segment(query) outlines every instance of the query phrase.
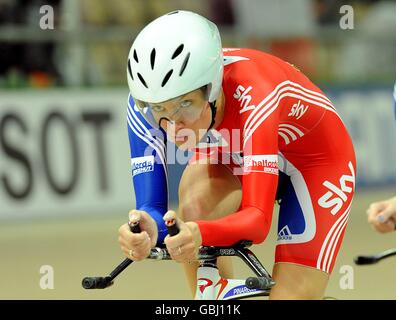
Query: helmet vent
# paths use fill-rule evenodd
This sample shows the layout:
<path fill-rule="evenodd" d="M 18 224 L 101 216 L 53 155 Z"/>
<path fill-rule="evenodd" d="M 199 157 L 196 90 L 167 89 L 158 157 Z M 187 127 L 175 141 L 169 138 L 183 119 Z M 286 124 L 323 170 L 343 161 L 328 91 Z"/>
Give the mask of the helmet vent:
<path fill-rule="evenodd" d="M 128 59 L 128 70 L 129 74 L 132 79 L 133 81 L 134 79 L 132 73 L 130 61 L 130 59 Z"/>
<path fill-rule="evenodd" d="M 173 69 L 169 71 L 164 78 L 162 82 L 161 87 L 164 87 L 168 81 L 171 76 L 173 72 Z"/>
<path fill-rule="evenodd" d="M 135 61 L 138 63 L 139 63 L 138 57 L 135 49 L 133 55 Z"/>
<path fill-rule="evenodd" d="M 168 14 L 168 15 L 172 15 L 177 13 L 180 11 L 177 10 L 169 13 Z"/>
<path fill-rule="evenodd" d="M 153 71 L 154 69 L 154 65 L 155 63 L 156 51 L 154 47 L 152 51 L 151 52 L 150 57 L 151 67 Z"/>
<path fill-rule="evenodd" d="M 142 77 L 140 73 L 137 73 L 138 76 L 142 84 L 148 89 L 148 86 L 147 86 L 145 81 L 143 77 Z"/>
<path fill-rule="evenodd" d="M 176 58 L 176 57 L 180 55 L 184 48 L 184 44 L 181 44 L 175 51 L 172 56 L 172 60 Z"/>
<path fill-rule="evenodd" d="M 190 53 L 188 53 L 185 58 L 180 71 L 179 76 L 183 76 L 182 75 L 184 72 L 188 62 L 189 61 Z"/>

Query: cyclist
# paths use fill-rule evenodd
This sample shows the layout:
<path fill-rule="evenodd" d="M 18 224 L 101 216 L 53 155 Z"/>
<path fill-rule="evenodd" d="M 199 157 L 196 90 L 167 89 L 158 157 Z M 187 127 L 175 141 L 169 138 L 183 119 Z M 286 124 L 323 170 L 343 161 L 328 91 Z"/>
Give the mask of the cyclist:
<path fill-rule="evenodd" d="M 132 234 L 126 224 L 119 228 L 119 242 L 124 254 L 133 260 L 141 260 L 148 256 L 150 248 L 164 242 L 175 261 L 182 262 L 193 293 L 195 292 L 197 263 L 193 261 L 200 245 L 229 246 L 244 238 L 258 244 L 264 241 L 270 228 L 275 199 L 279 199 L 280 205 L 278 235 L 273 273 L 276 284 L 271 291 L 270 299 L 320 299 L 323 295 L 344 235 L 355 187 L 355 154 L 349 134 L 331 102 L 310 80 L 294 67 L 278 58 L 260 51 L 238 48 L 222 49 L 220 36 L 217 27 L 207 19 L 192 12 L 176 11 L 157 18 L 143 29 L 133 42 L 128 59 L 127 72 L 130 91 L 128 111 L 128 123 L 133 179 L 137 209 L 130 212 L 130 220 L 140 220 L 142 230 L 141 234 Z M 179 187 L 179 218 L 180 234 L 167 238 L 163 217 L 168 208 L 166 155 L 165 148 L 168 138 L 183 150 L 188 149 L 194 153 L 183 173 Z M 228 260 L 219 261 L 219 273 L 224 277 L 232 277 L 232 268 Z"/>

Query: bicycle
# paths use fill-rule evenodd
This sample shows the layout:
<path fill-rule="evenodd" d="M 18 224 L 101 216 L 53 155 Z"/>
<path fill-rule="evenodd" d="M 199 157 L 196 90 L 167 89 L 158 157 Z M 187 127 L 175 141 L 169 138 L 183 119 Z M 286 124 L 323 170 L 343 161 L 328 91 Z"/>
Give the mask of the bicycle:
<path fill-rule="evenodd" d="M 225 300 L 240 299 L 261 296 L 269 296 L 270 291 L 275 283 L 270 275 L 251 250 L 247 249 L 252 245 L 252 241 L 242 240 L 234 245 L 226 247 L 203 246 L 199 248 L 198 257 L 200 264 L 197 271 L 197 288 L 195 296 L 195 300 Z M 256 275 L 256 277 L 250 277 L 245 280 L 239 279 L 226 279 L 221 277 L 217 268 L 217 258 L 223 256 L 236 256 L 242 259 Z M 82 281 L 82 285 L 84 289 L 103 289 L 113 285 L 115 278 L 130 265 L 134 261 L 126 258 L 108 276 L 102 277 L 85 277 Z M 162 260 L 172 260 L 167 248 L 156 247 L 151 249 L 150 254 L 147 259 Z M 169 235 L 173 236 L 177 234 L 179 230 L 174 220 L 166 221 Z M 141 232 L 138 223 L 133 224 L 129 223 L 130 230 L 135 233 Z"/>

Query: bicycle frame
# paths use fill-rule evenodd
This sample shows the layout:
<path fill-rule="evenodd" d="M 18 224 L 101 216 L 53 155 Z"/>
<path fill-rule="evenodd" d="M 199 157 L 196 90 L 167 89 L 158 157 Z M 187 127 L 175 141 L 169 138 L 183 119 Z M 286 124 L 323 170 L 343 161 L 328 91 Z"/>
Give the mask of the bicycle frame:
<path fill-rule="evenodd" d="M 246 286 L 246 280 L 238 279 L 225 279 L 220 276 L 217 267 L 213 266 L 208 266 L 204 264 L 198 267 L 197 274 L 197 288 L 194 300 L 226 300 L 239 299 L 257 296 L 269 296 L 269 290 L 255 289 L 251 289 Z"/>
<path fill-rule="evenodd" d="M 238 299 L 256 296 L 266 296 L 270 293 L 259 289 L 250 289 L 245 285 L 245 280 L 237 279 L 229 279 L 221 278 L 216 267 L 209 267 L 199 266 L 197 273 L 197 288 L 194 300 L 225 300 Z"/>
<path fill-rule="evenodd" d="M 196 300 L 224 300 L 239 299 L 257 296 L 268 296 L 271 288 L 274 284 L 269 274 L 262 265 L 257 258 L 246 246 L 251 244 L 246 242 L 242 242 L 233 247 L 224 248 L 218 247 L 206 247 L 201 251 L 208 251 L 213 250 L 212 255 L 215 258 L 207 258 L 201 261 L 197 271 L 197 287 L 195 297 Z M 235 279 L 226 279 L 221 277 L 217 268 L 217 256 L 237 256 L 243 260 L 254 272 L 259 278 L 268 280 L 266 287 L 262 288 L 253 288 L 247 285 L 247 280 Z M 203 257 L 206 252 L 200 252 Z"/>
<path fill-rule="evenodd" d="M 257 258 L 247 247 L 253 244 L 249 241 L 242 241 L 231 247 L 201 247 L 198 254 L 198 259 L 200 262 L 197 272 L 197 288 L 194 300 L 224 300 L 239 299 L 257 296 L 268 296 L 270 292 L 270 288 L 275 284 L 270 275 Z M 242 259 L 258 277 L 251 277 L 245 280 L 239 279 L 226 279 L 221 277 L 217 268 L 217 258 L 223 256 L 236 256 Z M 166 248 L 152 248 L 152 252 L 148 258 L 156 260 L 172 260 Z M 247 284 L 248 280 L 252 281 L 257 279 L 260 284 L 256 287 Z"/>

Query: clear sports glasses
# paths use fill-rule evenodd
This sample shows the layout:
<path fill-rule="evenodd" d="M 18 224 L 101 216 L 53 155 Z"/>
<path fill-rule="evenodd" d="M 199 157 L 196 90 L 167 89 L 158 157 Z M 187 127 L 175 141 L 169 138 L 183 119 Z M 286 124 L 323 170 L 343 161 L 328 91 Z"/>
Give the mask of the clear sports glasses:
<path fill-rule="evenodd" d="M 189 100 L 184 100 L 179 102 L 175 102 L 176 106 L 170 109 L 165 107 L 160 104 L 153 104 L 135 100 L 136 105 L 141 111 L 141 113 L 150 124 L 150 125 L 157 129 L 159 126 L 166 127 L 166 121 L 179 122 L 183 122 L 183 124 L 188 125 L 193 123 L 200 119 L 203 113 L 209 105 L 207 100 L 202 103 L 198 105 Z"/>

